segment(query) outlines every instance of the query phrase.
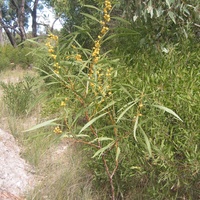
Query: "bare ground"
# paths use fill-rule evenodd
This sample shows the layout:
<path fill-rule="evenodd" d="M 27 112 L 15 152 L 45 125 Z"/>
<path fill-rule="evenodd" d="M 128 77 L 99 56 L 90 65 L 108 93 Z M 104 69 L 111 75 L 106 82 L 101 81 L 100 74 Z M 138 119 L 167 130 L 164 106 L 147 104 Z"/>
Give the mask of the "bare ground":
<path fill-rule="evenodd" d="M 20 146 L 18 142 L 13 136 L 10 132 L 10 128 L 8 124 L 8 119 L 5 113 L 6 112 L 1 104 L 0 106 L 0 167 L 0 200 L 25 200 L 27 195 L 32 192 L 37 185 L 44 179 L 45 173 L 41 175 L 34 171 L 34 167 L 28 164 L 20 155 L 23 151 L 23 147 Z M 45 166 L 51 165 L 53 167 L 55 162 L 56 167 L 60 162 L 64 162 L 68 156 L 68 144 L 65 142 L 60 144 L 49 149 L 46 156 L 43 160 Z M 21 80 L 26 73 L 24 70 L 18 69 L 6 73 L 8 74 L 0 74 L 0 81 L 3 81 L 5 83 L 15 83 Z M 37 116 L 32 116 L 27 118 L 22 121 L 22 125 L 20 120 L 16 122 L 17 126 L 22 126 L 22 129 L 25 130 L 37 124 Z M 51 180 L 57 176 L 62 172 L 62 170 L 56 171 L 52 174 L 53 178 L 48 178 Z M 3 93 L 2 89 L 0 87 L 0 100 L 2 99 Z M 67 165 L 66 162 L 63 164 Z M 41 198 L 46 199 L 42 196 Z"/>
<path fill-rule="evenodd" d="M 20 156 L 20 148 L 12 135 L 0 129 L 0 150 L 1 148 L 0 155 L 0 200 L 5 200 L 20 199 L 24 199 L 25 193 L 34 186 L 34 177 L 33 173 L 30 172 L 34 170 L 30 167 Z"/>
<path fill-rule="evenodd" d="M 13 136 L 13 135 L 3 130 L 7 130 L 9 130 L 7 126 L 6 117 L 2 115 L 0 121 L 0 200 L 20 200 L 25 199 L 26 192 L 30 189 L 32 189 L 34 185 L 34 181 L 33 168 L 23 159 L 20 156 L 21 149 L 17 142 Z M 24 75 L 24 71 L 20 69 L 12 70 L 9 74 L 4 74 L 0 76 L 0 80 L 6 83 L 11 82 L 18 82 L 23 75 Z M 3 93 L 0 88 L 0 98 L 2 97 Z M 16 75 L 17 72 L 17 77 Z"/>

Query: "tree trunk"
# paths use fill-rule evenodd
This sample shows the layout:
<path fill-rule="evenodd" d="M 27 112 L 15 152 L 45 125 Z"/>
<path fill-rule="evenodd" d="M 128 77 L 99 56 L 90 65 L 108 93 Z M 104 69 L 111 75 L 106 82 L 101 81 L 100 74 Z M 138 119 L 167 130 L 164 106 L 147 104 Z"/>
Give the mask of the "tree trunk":
<path fill-rule="evenodd" d="M 24 8 L 25 6 L 25 0 L 21 0 L 21 2 L 20 6 L 18 10 L 18 21 L 19 29 L 20 33 L 21 41 L 22 42 L 26 40 L 26 33 L 24 27 L 25 10 Z"/>
<path fill-rule="evenodd" d="M 4 45 L 3 34 L 3 29 L 0 25 L 0 46 L 3 46 Z"/>
<path fill-rule="evenodd" d="M 17 45 L 15 39 L 14 39 L 12 34 L 8 28 L 4 27 L 4 29 L 9 40 L 13 47 L 17 47 Z"/>
<path fill-rule="evenodd" d="M 5 25 L 2 19 L 2 15 L 1 6 L 0 9 L 0 37 L 1 45 L 3 40 L 3 35 L 1 31 L 2 31 L 2 27 L 3 28 L 9 40 L 13 47 L 16 47 L 17 46 L 16 41 L 15 41 L 11 32 Z"/>
<path fill-rule="evenodd" d="M 0 46 L 3 46 L 4 43 L 4 41 L 3 41 L 3 29 L 1 23 L 0 23 Z M 2 11 L 0 6 L 0 21 L 2 20 Z M 0 5 L 1 6 L 1 5 Z"/>
<path fill-rule="evenodd" d="M 32 17 L 32 35 L 33 37 L 37 37 L 37 19 L 36 21 L 37 17 L 37 13 L 38 1 L 40 0 L 35 0 L 34 3 L 33 9 L 31 13 Z"/>

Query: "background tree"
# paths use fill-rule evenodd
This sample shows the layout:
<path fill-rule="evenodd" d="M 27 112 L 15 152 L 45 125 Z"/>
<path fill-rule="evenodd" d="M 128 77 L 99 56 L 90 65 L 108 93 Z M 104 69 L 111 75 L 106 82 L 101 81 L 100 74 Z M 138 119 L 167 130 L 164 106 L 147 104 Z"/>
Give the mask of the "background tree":
<path fill-rule="evenodd" d="M 39 0 L 27 0 L 29 1 L 21 0 L 9 0 L 11 1 L 5 0 L 7 1 L 2 1 L 0 5 L 2 14 L 0 17 L 0 22 L 1 26 L 5 31 L 10 41 L 13 46 L 16 46 L 16 32 L 20 37 L 20 42 L 22 42 L 26 40 L 26 29 L 27 29 L 29 25 L 28 23 L 30 15 L 31 15 L 32 19 L 32 36 L 35 37 L 37 36 L 37 25 L 38 27 L 37 20 L 37 10 L 39 9 L 43 9 L 42 3 L 45 3 L 43 2 L 39 3 Z"/>
<path fill-rule="evenodd" d="M 37 12 L 39 1 L 40 0 L 37 0 L 33 1 L 26 1 L 26 2 L 25 6 L 27 10 L 28 10 L 31 15 L 32 19 L 32 36 L 35 37 L 37 36 Z"/>
<path fill-rule="evenodd" d="M 0 24 L 0 46 L 4 45 L 3 44 L 3 29 L 1 23 Z M 0 2 L 0 22 L 2 19 L 2 6 L 3 2 L 1 0 Z"/>

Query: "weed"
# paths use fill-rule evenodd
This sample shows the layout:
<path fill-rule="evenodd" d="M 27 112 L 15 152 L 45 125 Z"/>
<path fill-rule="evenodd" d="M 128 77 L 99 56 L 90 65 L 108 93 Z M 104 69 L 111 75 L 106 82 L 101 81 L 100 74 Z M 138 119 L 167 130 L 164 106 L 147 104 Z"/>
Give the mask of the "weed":
<path fill-rule="evenodd" d="M 30 105 L 33 101 L 35 97 L 34 89 L 36 82 L 35 78 L 28 76 L 26 76 L 23 81 L 21 81 L 17 83 L 7 83 L 1 82 L 0 85 L 3 89 L 3 99 L 4 103 L 7 107 L 9 113 L 14 116 L 21 116 L 27 113 Z"/>

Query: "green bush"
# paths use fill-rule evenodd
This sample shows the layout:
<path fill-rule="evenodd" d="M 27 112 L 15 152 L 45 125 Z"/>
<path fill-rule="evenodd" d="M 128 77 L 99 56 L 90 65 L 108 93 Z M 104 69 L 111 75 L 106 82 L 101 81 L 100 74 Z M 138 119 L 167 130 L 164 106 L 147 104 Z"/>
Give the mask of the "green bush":
<path fill-rule="evenodd" d="M 8 69 L 9 65 L 10 67 L 10 63 L 9 59 L 3 56 L 1 56 L 0 63 L 0 72 L 6 69 Z"/>
<path fill-rule="evenodd" d="M 200 102 L 199 95 L 200 84 L 199 79 L 199 49 L 197 44 L 189 40 L 178 43 L 163 44 L 157 49 L 149 47 L 144 49 L 145 44 L 140 50 L 139 45 L 135 47 L 130 41 L 135 41 L 133 36 L 129 41 L 129 34 L 124 33 L 125 39 L 122 47 L 113 49 L 108 43 L 105 49 L 111 48 L 112 53 L 103 51 L 100 55 L 101 44 L 105 44 L 104 36 L 100 35 L 94 43 L 93 50 L 84 49 L 76 40 L 76 33 L 71 33 L 63 42 L 58 45 L 56 36 L 50 35 L 46 44 L 49 54 L 44 61 L 41 71 L 47 77 L 46 85 L 57 98 L 61 102 L 56 104 L 58 108 L 52 107 L 53 112 L 59 111 L 55 114 L 59 119 L 52 120 L 59 122 L 53 131 L 64 138 L 83 144 L 83 148 L 88 156 L 88 166 L 95 176 L 96 186 L 101 191 L 106 191 L 108 196 L 112 193 L 112 199 L 180 199 L 199 199 L 199 190 L 198 192 L 200 171 L 200 156 L 199 151 L 200 137 L 199 132 L 200 128 L 199 121 L 200 112 L 199 107 Z M 39 126 L 48 125 L 53 121 L 49 121 Z M 108 40 L 112 41 L 112 35 Z"/>
<path fill-rule="evenodd" d="M 35 100 L 34 101 L 35 95 L 35 87 L 37 83 L 36 80 L 36 78 L 28 76 L 26 76 L 23 80 L 17 83 L 5 83 L 1 82 L 0 85 L 3 89 L 3 101 L 4 103 L 7 107 L 9 113 L 15 116 L 21 116 L 27 114 L 31 105 Z"/>
<path fill-rule="evenodd" d="M 29 67 L 35 62 L 35 57 L 34 59 L 33 55 L 29 54 L 32 49 L 28 47 L 30 46 L 28 44 L 23 47 L 20 46 L 16 48 L 14 48 L 10 45 L 6 45 L 2 47 L 0 47 L 0 51 L 1 57 L 2 58 L 0 62 L 0 69 L 7 69 L 16 67 L 17 65 L 25 69 Z"/>
<path fill-rule="evenodd" d="M 58 60 L 49 59 L 45 64 L 47 71 L 41 70 L 48 75 L 47 86 L 55 95 L 48 106 L 49 114 L 53 102 L 57 102 L 52 109 L 62 122 L 54 131 L 66 138 L 87 144 L 84 149 L 90 157 L 88 159 L 88 165 L 93 171 L 97 185 L 109 193 L 109 188 L 105 188 L 105 182 L 109 182 L 106 168 L 114 174 L 113 183 L 118 197 L 127 195 L 126 199 L 171 199 L 184 198 L 191 199 L 198 198 L 198 184 L 200 160 L 200 156 L 197 151 L 200 138 L 198 133 L 200 129 L 198 121 L 199 111 L 198 107 L 199 103 L 198 92 L 200 86 L 197 65 L 198 61 L 197 50 L 180 43 L 178 48 L 172 44 L 166 47 L 169 52 L 143 52 L 139 51 L 133 54 L 134 62 L 127 62 L 127 58 L 115 61 L 111 56 L 107 58 L 103 56 L 95 66 L 93 80 L 88 74 L 87 66 L 88 60 L 84 61 L 76 60 L 75 55 L 82 51 L 87 55 L 87 50 L 66 48 L 67 55 L 71 58 L 68 60 L 57 52 Z M 183 121 L 182 123 L 175 113 L 179 114 Z M 97 79 L 101 73 L 104 79 Z M 187 57 L 188 51 L 193 58 Z M 102 155 L 106 159 L 102 163 Z M 136 195 L 130 191 L 137 191 Z M 180 51 L 181 44 L 184 50 Z"/>

